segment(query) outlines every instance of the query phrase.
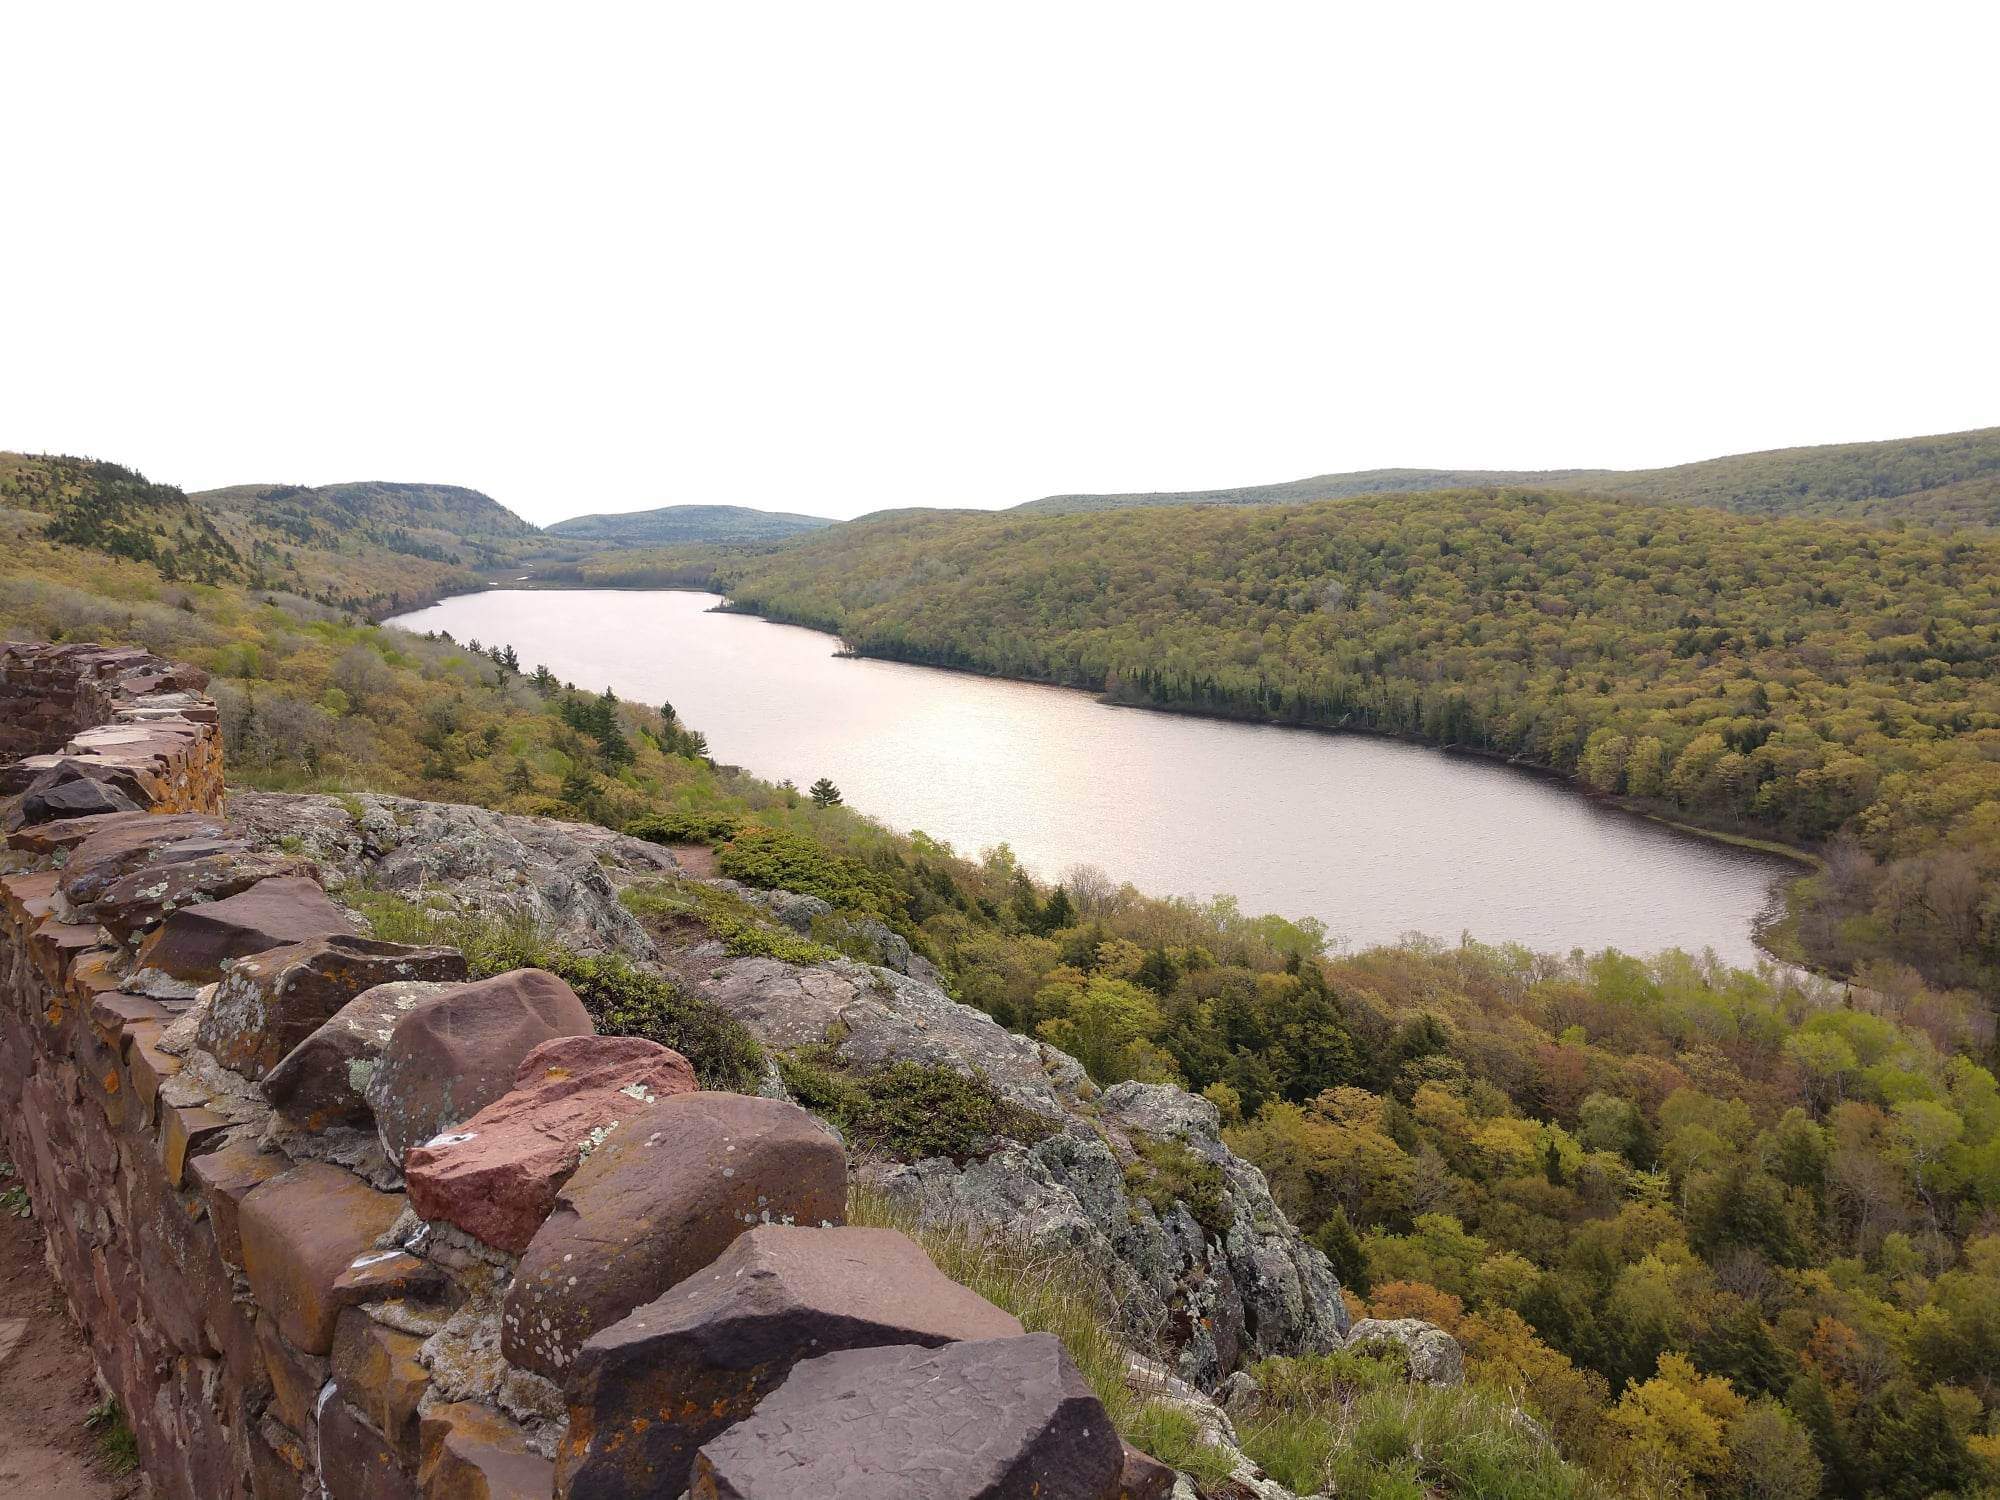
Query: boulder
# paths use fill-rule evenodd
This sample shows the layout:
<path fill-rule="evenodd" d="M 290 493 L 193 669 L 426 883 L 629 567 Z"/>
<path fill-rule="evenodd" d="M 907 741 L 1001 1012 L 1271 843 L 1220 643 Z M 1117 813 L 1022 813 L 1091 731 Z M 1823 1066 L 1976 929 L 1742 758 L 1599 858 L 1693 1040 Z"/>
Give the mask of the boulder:
<path fill-rule="evenodd" d="M 418 1004 L 399 1020 L 367 1085 L 367 1096 L 385 1152 L 392 1163 L 401 1164 L 409 1148 L 445 1132 L 507 1093 L 524 1058 L 539 1044 L 556 1037 L 590 1035 L 594 1029 L 590 1016 L 568 984 L 539 969 L 522 969 L 446 990 Z"/>
<path fill-rule="evenodd" d="M 465 960 L 454 948 L 412 947 L 344 933 L 317 937 L 241 959 L 222 980 L 200 1024 L 197 1042 L 226 1066 L 253 1080 L 267 1076 L 289 1053 L 357 996 L 379 985 L 406 981 L 441 982 L 462 981 L 466 976 Z"/>
<path fill-rule="evenodd" d="M 288 1124 L 314 1133 L 338 1126 L 373 1127 L 373 1115 L 367 1097 L 367 1086 L 398 1023 L 417 1006 L 446 992 L 445 984 L 411 981 L 378 985 L 350 1001 L 286 1055 L 261 1081 L 264 1094 Z"/>
<path fill-rule="evenodd" d="M 700 1449 L 690 1493 L 694 1500 L 921 1500 L 1109 1500 L 1123 1468 L 1123 1449 L 1106 1411 L 1053 1335 L 1042 1333 L 1013 1338 L 954 1343 L 935 1349 L 899 1346 L 843 1351 L 805 1362 L 751 1415 Z"/>
<path fill-rule="evenodd" d="M 353 932 L 349 920 L 314 881 L 299 875 L 264 880 L 229 898 L 176 911 L 141 943 L 136 962 L 137 970 L 157 972 L 183 984 L 202 985 L 218 980 L 231 960 L 317 937 Z"/>
<path fill-rule="evenodd" d="M 389 1229 L 406 1205 L 403 1196 L 377 1192 L 352 1174 L 326 1163 L 300 1164 L 252 1189 L 241 1202 L 238 1228 L 245 1272 L 259 1305 L 272 1316 L 278 1331 L 297 1349 L 317 1355 L 329 1354 L 342 1301 L 333 1284 L 355 1261 L 373 1252 L 375 1241 Z"/>
<path fill-rule="evenodd" d="M 1013 1337 L 1023 1332 L 1018 1320 L 940 1273 L 920 1246 L 894 1230 L 760 1225 L 741 1235 L 714 1263 L 586 1341 L 566 1383 L 572 1419 L 557 1456 L 557 1494 L 567 1500 L 637 1500 L 683 1490 L 698 1446 L 749 1414 L 801 1361 L 843 1349 Z"/>
<path fill-rule="evenodd" d="M 1177 1475 L 1173 1468 L 1134 1448 L 1129 1443 L 1122 1445 L 1122 1469 L 1112 1494 L 1114 1500 L 1167 1500 L 1173 1491 Z"/>
<path fill-rule="evenodd" d="M 447 1132 L 408 1149 L 403 1170 L 413 1209 L 425 1219 L 448 1222 L 490 1245 L 517 1254 L 524 1250 L 555 1205 L 556 1193 L 590 1149 L 661 1097 L 697 1089 L 693 1067 L 678 1053 L 639 1037 L 562 1036 L 536 1046 L 518 1065 L 512 1090 Z"/>
<path fill-rule="evenodd" d="M 116 784 L 79 775 L 69 779 L 59 779 L 59 772 L 49 772 L 38 778 L 22 796 L 12 817 L 17 827 L 64 819 L 143 810 L 142 804 L 126 789 Z"/>
<path fill-rule="evenodd" d="M 775 1221 L 827 1226 L 845 1221 L 846 1157 L 839 1143 L 797 1106 L 766 1098 L 704 1091 L 662 1097 L 641 1117 L 629 1120 L 593 1151 L 559 1192 L 555 1209 L 531 1241 L 506 1296 L 500 1348 L 509 1361 L 559 1381 L 586 1339 L 709 1264 L 751 1225 Z"/>
<path fill-rule="evenodd" d="M 1371 1344 L 1392 1344 L 1400 1347 L 1407 1356 L 1409 1377 L 1412 1382 L 1435 1386 L 1448 1386 L 1460 1384 L 1464 1377 L 1462 1348 L 1452 1336 L 1429 1322 L 1415 1318 L 1385 1319 L 1370 1318 L 1356 1321 L 1348 1331 L 1348 1347 L 1360 1350 Z"/>

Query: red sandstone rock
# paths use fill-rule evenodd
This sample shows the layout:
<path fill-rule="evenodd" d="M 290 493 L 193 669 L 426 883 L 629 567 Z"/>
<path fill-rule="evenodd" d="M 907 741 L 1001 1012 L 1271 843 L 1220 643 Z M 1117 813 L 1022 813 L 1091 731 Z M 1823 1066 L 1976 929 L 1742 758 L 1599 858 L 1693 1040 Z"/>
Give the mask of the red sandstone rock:
<path fill-rule="evenodd" d="M 321 1405 L 317 1448 L 322 1480 L 328 1500 L 423 1500 L 414 1475 L 403 1466 L 392 1444 L 347 1403 L 336 1396 Z"/>
<path fill-rule="evenodd" d="M 839 1144 L 797 1106 L 754 1096 L 697 1091 L 661 1098 L 644 1117 L 628 1120 L 589 1156 L 558 1194 L 557 1207 L 529 1245 L 505 1301 L 501 1346 L 507 1359 L 559 1381 L 584 1340 L 709 1264 L 742 1232 L 757 1223 L 792 1221 L 809 1225 L 838 1224 L 845 1218 L 845 1155 Z"/>
<path fill-rule="evenodd" d="M 195 858 L 142 867 L 112 883 L 85 911 L 122 943 L 178 908 L 234 896 L 267 879 L 286 876 L 311 877 L 315 870 L 310 861 L 298 856 L 246 850 L 229 850 Z"/>
<path fill-rule="evenodd" d="M 645 1114 L 656 1099 L 697 1088 L 692 1066 L 678 1053 L 641 1038 L 588 1036 L 560 1037 L 540 1044 L 523 1059 L 516 1073 L 514 1089 L 463 1122 L 408 1151 L 403 1169 L 412 1207 L 426 1219 L 445 1221 L 500 1249 L 521 1253 L 554 1207 L 556 1193 L 589 1150 L 627 1122 Z"/>
<path fill-rule="evenodd" d="M 749 1414 L 801 1361 L 845 1349 L 883 1345 L 937 1346 L 955 1340 L 1009 1338 L 1024 1332 L 1018 1320 L 940 1273 L 920 1246 L 892 1229 L 759 1226 L 741 1235 L 715 1262 L 586 1341 L 565 1384 L 572 1420 L 558 1455 L 557 1494 L 567 1500 L 636 1500 L 683 1491 L 699 1445 Z"/>
<path fill-rule="evenodd" d="M 429 1385 L 428 1374 L 418 1357 L 424 1340 L 381 1325 L 358 1308 L 347 1308 L 338 1317 L 332 1357 L 332 1372 L 341 1397 L 358 1410 L 389 1443 L 402 1461 L 413 1469 L 419 1456 L 418 1405 Z"/>
<path fill-rule="evenodd" d="M 313 880 L 295 876 L 267 879 L 230 898 L 176 911 L 142 943 L 135 963 L 138 970 L 160 972 L 175 980 L 199 986 L 220 979 L 225 965 L 231 960 L 316 937 L 353 933 L 349 920 Z"/>
<path fill-rule="evenodd" d="M 423 1459 L 419 1474 L 425 1500 L 549 1500 L 554 1469 L 548 1461 L 528 1452 L 521 1431 L 489 1407 L 468 1403 L 434 1405 L 421 1419 Z"/>
<path fill-rule="evenodd" d="M 220 983 L 200 1026 L 197 1041 L 224 1065 L 253 1080 L 263 1078 L 288 1054 L 356 996 L 379 985 L 404 981 L 449 982 L 465 979 L 465 959 L 453 948 L 433 946 L 412 947 L 346 933 L 317 937 L 240 959 Z"/>
<path fill-rule="evenodd" d="M 690 1493 L 693 1500 L 887 1500 L 1108 1500 L 1122 1468 L 1122 1446 L 1104 1409 L 1053 1335 L 1041 1333 L 1012 1338 L 948 1344 L 940 1348 L 888 1347 L 844 1351 L 801 1363 L 755 1413 L 701 1448 Z"/>
<path fill-rule="evenodd" d="M 272 1390 L 272 1401 L 285 1425 L 297 1434 L 311 1435 L 316 1422 L 316 1405 L 332 1369 L 326 1356 L 309 1354 L 294 1347 L 280 1332 L 268 1312 L 259 1314 L 255 1328 L 256 1343 L 261 1351 Z"/>
<path fill-rule="evenodd" d="M 226 837 L 220 819 L 200 814 L 162 815 L 132 814 L 121 817 L 109 817 L 94 825 L 94 831 L 75 848 L 60 874 L 61 889 L 72 905 L 84 910 L 115 883 L 142 867 L 204 857 L 240 845 Z"/>
<path fill-rule="evenodd" d="M 378 985 L 351 1000 L 282 1059 L 262 1080 L 263 1091 L 284 1119 L 293 1125 L 316 1133 L 337 1125 L 372 1126 L 374 1116 L 367 1098 L 367 1086 L 398 1023 L 420 1005 L 446 992 L 446 985 L 411 981 Z"/>
<path fill-rule="evenodd" d="M 177 1190 L 186 1180 L 188 1163 L 221 1143 L 221 1137 L 234 1123 L 226 1116 L 203 1106 L 182 1106 L 167 1104 L 161 1110 L 161 1151 L 163 1167 L 168 1183 Z"/>
<path fill-rule="evenodd" d="M 555 1037 L 590 1035 L 594 1028 L 587 1011 L 567 983 L 543 970 L 523 969 L 445 991 L 413 1008 L 397 1024 L 367 1085 L 367 1097 L 389 1160 L 400 1165 L 410 1147 L 446 1132 L 507 1092 L 524 1057 L 538 1045 Z"/>
<path fill-rule="evenodd" d="M 135 817 L 151 819 L 152 815 L 141 813 L 113 813 L 96 816 L 70 818 L 54 822 L 24 826 L 8 834 L 6 841 L 8 847 L 42 858 L 77 847 L 94 834 L 116 824 L 121 819 Z"/>
<path fill-rule="evenodd" d="M 329 1353 L 341 1300 L 333 1283 L 360 1257 L 374 1253 L 374 1243 L 399 1216 L 405 1202 L 401 1195 L 379 1193 L 345 1170 L 325 1163 L 303 1163 L 258 1186 L 245 1197 L 240 1207 L 239 1228 L 244 1265 L 254 1295 L 287 1340 L 305 1353 Z"/>
<path fill-rule="evenodd" d="M 189 1169 L 193 1184 L 203 1195 L 219 1252 L 232 1266 L 242 1267 L 242 1252 L 239 1228 L 241 1201 L 256 1187 L 290 1168 L 289 1159 L 277 1153 L 262 1151 L 254 1142 L 238 1139 L 196 1158 Z"/>
<path fill-rule="evenodd" d="M 1123 1466 L 1113 1493 L 1113 1500 L 1168 1500 L 1176 1479 L 1176 1471 L 1169 1466 L 1125 1443 L 1122 1447 Z"/>

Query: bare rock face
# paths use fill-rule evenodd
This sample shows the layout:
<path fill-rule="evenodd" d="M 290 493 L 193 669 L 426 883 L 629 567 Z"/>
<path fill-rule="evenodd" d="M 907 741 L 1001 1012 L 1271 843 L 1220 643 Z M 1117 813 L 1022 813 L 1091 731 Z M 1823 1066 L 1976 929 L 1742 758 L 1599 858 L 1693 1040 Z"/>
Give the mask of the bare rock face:
<path fill-rule="evenodd" d="M 221 982 L 198 1028 L 197 1043 L 224 1065 L 253 1080 L 264 1078 L 294 1049 L 356 996 L 379 985 L 404 981 L 461 982 L 467 974 L 464 959 L 454 948 L 413 947 L 343 934 L 318 937 L 239 960 Z"/>
<path fill-rule="evenodd" d="M 241 893 L 222 900 L 179 909 L 149 935 L 140 947 L 135 968 L 163 975 L 170 980 L 198 986 L 219 980 L 229 961 L 317 937 L 353 933 L 352 923 L 315 882 L 300 875 L 262 880 Z"/>
<path fill-rule="evenodd" d="M 414 1210 L 425 1219 L 450 1223 L 487 1244 L 514 1253 L 523 1252 L 554 1207 L 557 1192 L 590 1149 L 629 1122 L 645 1115 L 657 1099 L 698 1088 L 692 1066 L 678 1053 L 639 1037 L 564 1036 L 537 1045 L 518 1065 L 513 1090 L 445 1133 L 410 1148 L 404 1162 L 406 1185 Z"/>
<path fill-rule="evenodd" d="M 1105 1410 L 1052 1334 L 948 1344 L 935 1350 L 896 1346 L 839 1352 L 805 1362 L 751 1416 L 701 1448 L 690 1492 L 694 1500 L 864 1500 L 1109 1500 L 1123 1468 L 1123 1449 Z"/>
<path fill-rule="evenodd" d="M 801 1361 L 843 1349 L 889 1345 L 935 1346 L 956 1340 L 1006 1338 L 1022 1334 L 1018 1320 L 941 1274 L 918 1245 L 894 1230 L 761 1225 L 740 1236 L 714 1263 L 586 1341 L 568 1380 L 571 1421 L 558 1455 L 557 1495 L 566 1500 L 639 1500 L 683 1490 L 698 1446 L 749 1414 Z"/>
<path fill-rule="evenodd" d="M 524 1058 L 538 1045 L 555 1037 L 592 1035 L 594 1026 L 582 1003 L 566 983 L 546 971 L 526 968 L 448 989 L 418 1004 L 399 1020 L 367 1085 L 367 1097 L 389 1161 L 400 1164 L 409 1148 L 451 1129 L 508 1091 Z"/>
<path fill-rule="evenodd" d="M 796 1106 L 765 1098 L 703 1091 L 662 1097 L 641 1117 L 629 1120 L 594 1151 L 559 1192 L 555 1210 L 532 1239 L 505 1299 L 501 1348 L 511 1362 L 560 1382 L 586 1339 L 710 1264 L 743 1232 L 760 1223 L 838 1224 L 845 1221 L 846 1159 L 840 1144 Z"/>
<path fill-rule="evenodd" d="M 1413 1318 L 1383 1320 L 1370 1318 L 1354 1322 L 1348 1333 L 1348 1346 L 1359 1349 L 1371 1344 L 1389 1344 L 1401 1347 L 1408 1359 L 1409 1377 L 1412 1382 L 1436 1386 L 1449 1386 L 1463 1383 L 1463 1349 L 1452 1336 L 1429 1322 Z"/>
<path fill-rule="evenodd" d="M 338 1126 L 373 1127 L 374 1116 L 367 1097 L 368 1086 L 397 1024 L 421 1004 L 444 993 L 446 985 L 419 981 L 401 981 L 375 986 L 350 1001 L 288 1053 L 263 1079 L 263 1093 L 290 1127 L 314 1133 Z"/>

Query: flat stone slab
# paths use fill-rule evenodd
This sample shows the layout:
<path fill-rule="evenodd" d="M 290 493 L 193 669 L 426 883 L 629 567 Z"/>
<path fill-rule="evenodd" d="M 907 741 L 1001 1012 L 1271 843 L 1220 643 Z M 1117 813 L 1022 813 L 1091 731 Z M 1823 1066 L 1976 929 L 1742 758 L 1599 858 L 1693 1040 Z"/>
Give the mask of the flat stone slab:
<path fill-rule="evenodd" d="M 521 1061 L 512 1090 L 464 1122 L 408 1151 L 403 1169 L 412 1206 L 423 1218 L 451 1223 L 484 1242 L 516 1254 L 522 1252 L 555 1206 L 556 1192 L 590 1150 L 661 1097 L 696 1089 L 694 1070 L 682 1055 L 640 1037 L 560 1036 L 539 1045 Z"/>
<path fill-rule="evenodd" d="M 560 1382 L 584 1340 L 708 1265 L 744 1231 L 760 1223 L 790 1222 L 827 1227 L 845 1221 L 845 1153 L 839 1143 L 795 1105 L 754 1096 L 702 1091 L 660 1098 L 645 1117 L 628 1121 L 589 1156 L 559 1192 L 556 1209 L 531 1241 L 504 1302 L 501 1352 L 515 1363 Z"/>
<path fill-rule="evenodd" d="M 761 1225 L 744 1232 L 714 1263 L 586 1341 L 566 1384 L 572 1420 L 558 1455 L 557 1495 L 566 1500 L 645 1500 L 653 1495 L 681 1493 L 700 1445 L 744 1417 L 802 1361 L 844 1349 L 1015 1337 L 1024 1331 L 1017 1319 L 942 1274 L 918 1244 L 892 1229 Z"/>
<path fill-rule="evenodd" d="M 221 1063 L 252 1080 L 264 1078 L 283 1058 L 354 998 L 378 985 L 405 981 L 454 982 L 466 979 L 466 962 L 456 949 L 439 946 L 414 947 L 343 933 L 313 938 L 239 959 L 219 985 L 199 1027 L 197 1042 Z"/>
<path fill-rule="evenodd" d="M 135 966 L 141 971 L 156 971 L 185 984 L 206 984 L 220 979 L 229 961 L 315 937 L 353 933 L 351 922 L 314 881 L 298 875 L 265 879 L 227 899 L 176 910 L 141 944 Z"/>
<path fill-rule="evenodd" d="M 285 876 L 310 877 L 314 868 L 304 857 L 244 850 L 230 850 L 159 865 L 145 866 L 116 880 L 87 908 L 90 915 L 123 943 L 178 908 L 237 895 L 266 879 Z"/>
<path fill-rule="evenodd" d="M 695 1464 L 691 1500 L 1068 1500 L 1109 1500 L 1123 1468 L 1123 1448 L 1103 1407 L 1053 1335 L 1042 1333 L 1007 1339 L 954 1343 L 935 1349 L 889 1347 L 839 1352 L 802 1363 L 750 1417 L 704 1445 Z"/>

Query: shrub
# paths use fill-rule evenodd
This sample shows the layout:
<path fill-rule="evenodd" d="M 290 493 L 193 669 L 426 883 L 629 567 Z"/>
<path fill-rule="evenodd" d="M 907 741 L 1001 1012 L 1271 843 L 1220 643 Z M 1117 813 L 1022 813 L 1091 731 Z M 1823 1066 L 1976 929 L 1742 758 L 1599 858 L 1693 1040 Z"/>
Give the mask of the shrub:
<path fill-rule="evenodd" d="M 718 868 L 729 877 L 760 888 L 785 890 L 816 896 L 838 908 L 884 915 L 895 905 L 894 894 L 883 878 L 859 862 L 837 854 L 807 836 L 749 824 L 719 850 Z"/>
<path fill-rule="evenodd" d="M 833 949 L 765 921 L 754 907 L 727 891 L 704 885 L 677 888 L 661 884 L 631 887 L 621 894 L 621 904 L 638 916 L 655 920 L 692 922 L 722 942 L 727 952 L 735 956 L 765 956 L 800 965 L 819 963 L 838 956 Z"/>
<path fill-rule="evenodd" d="M 735 838 L 744 825 L 742 818 L 730 812 L 676 810 L 637 819 L 625 825 L 624 832 L 631 836 L 660 844 L 704 844 L 713 847 Z"/>
<path fill-rule="evenodd" d="M 853 1144 L 904 1162 L 944 1156 L 961 1163 L 998 1137 L 1033 1143 L 1054 1130 L 1049 1121 L 1002 1098 L 987 1081 L 946 1066 L 903 1061 L 877 1073 L 859 1077 L 841 1071 L 826 1047 L 801 1049 L 779 1057 L 778 1066 L 787 1087 L 802 1105 L 832 1120 Z"/>
<path fill-rule="evenodd" d="M 1225 1235 L 1232 1221 L 1223 1169 L 1180 1141 L 1133 1137 L 1138 1157 L 1124 1169 L 1128 1189 L 1148 1201 L 1161 1216 L 1170 1213 L 1177 1202 L 1185 1205 L 1196 1222 L 1210 1234 Z"/>

